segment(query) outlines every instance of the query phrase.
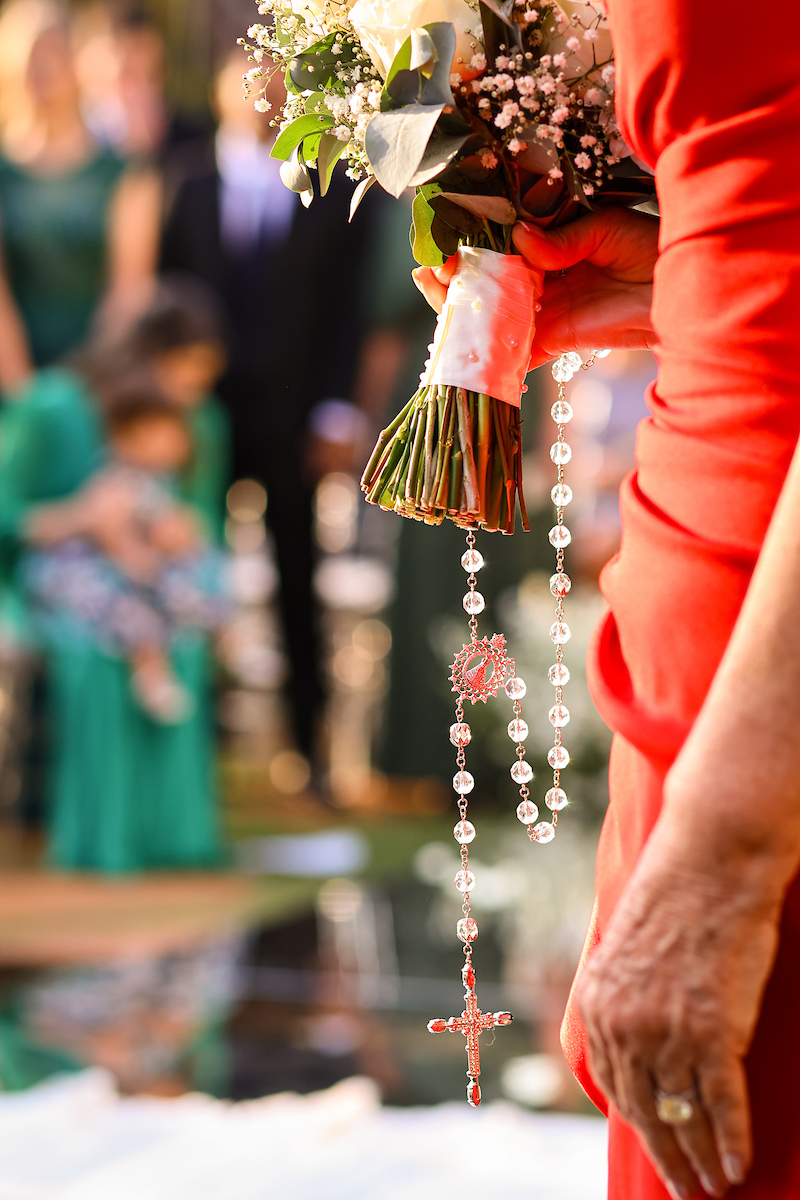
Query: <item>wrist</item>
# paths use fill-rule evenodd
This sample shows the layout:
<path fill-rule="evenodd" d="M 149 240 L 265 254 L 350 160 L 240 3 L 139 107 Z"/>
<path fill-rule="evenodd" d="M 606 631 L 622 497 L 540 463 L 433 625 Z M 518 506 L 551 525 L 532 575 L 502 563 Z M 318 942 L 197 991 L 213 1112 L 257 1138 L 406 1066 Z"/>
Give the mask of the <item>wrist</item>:
<path fill-rule="evenodd" d="M 654 861 L 675 872 L 681 879 L 681 886 L 706 888 L 709 892 L 734 893 L 747 909 L 779 910 L 786 890 L 797 869 L 797 851 L 791 831 L 779 828 L 759 809 L 757 798 L 742 812 L 735 803 L 723 808 L 716 800 L 728 791 L 721 779 L 716 786 L 688 785 L 678 772 L 667 776 L 664 788 L 664 805 L 651 839 Z"/>

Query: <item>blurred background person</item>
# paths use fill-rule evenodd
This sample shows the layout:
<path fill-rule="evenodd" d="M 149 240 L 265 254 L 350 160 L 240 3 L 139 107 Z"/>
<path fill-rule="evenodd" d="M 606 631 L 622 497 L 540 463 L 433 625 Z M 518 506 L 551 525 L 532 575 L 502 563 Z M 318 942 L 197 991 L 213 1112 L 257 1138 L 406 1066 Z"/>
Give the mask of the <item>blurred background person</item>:
<path fill-rule="evenodd" d="M 218 125 L 215 137 L 186 145 L 172 157 L 166 180 L 166 214 L 161 256 L 162 269 L 190 271 L 214 288 L 224 304 L 229 328 L 229 367 L 218 388 L 232 425 L 233 478 L 251 478 L 265 485 L 268 499 L 267 522 L 273 537 L 280 582 L 279 608 L 290 670 L 287 688 L 292 729 L 297 748 L 313 763 L 319 752 L 320 719 L 325 695 L 318 613 L 312 585 L 315 556 L 312 532 L 314 479 L 308 462 L 309 413 L 322 402 L 350 397 L 360 339 L 358 294 L 367 217 L 347 223 L 351 187 L 337 175 L 327 196 L 307 209 L 280 181 L 279 162 L 269 156 L 275 134 L 268 115 L 258 114 L 242 92 L 243 55 L 239 52 L 228 57 L 214 79 L 213 96 Z M 277 113 L 285 95 L 281 78 L 274 78 L 268 98 Z"/>
<path fill-rule="evenodd" d="M 192 439 L 192 455 L 181 475 L 177 495 L 193 509 L 208 537 L 220 537 L 226 473 L 226 419 L 209 392 L 225 363 L 215 306 L 198 285 L 175 281 L 162 285 L 151 304 L 121 341 L 82 353 L 73 367 L 41 371 L 21 398 L 4 412 L 0 480 L 0 531 L 4 565 L 6 626 L 15 625 L 20 637 L 41 638 L 47 662 L 50 737 L 46 811 L 50 835 L 49 858 L 57 866 L 115 872 L 153 867 L 210 865 L 220 860 L 211 699 L 211 657 L 208 637 L 199 623 L 178 629 L 169 642 L 169 665 L 185 699 L 184 711 L 171 724 L 148 713 L 132 688 L 127 657 L 109 644 L 108 632 L 93 618 L 32 624 L 18 562 L 27 547 L 37 548 L 80 537 L 103 549 L 119 542 L 120 527 L 130 516 L 128 499 L 114 481 L 92 478 L 108 457 L 105 418 L 121 394 L 145 387 L 184 413 Z"/>
<path fill-rule="evenodd" d="M 67 13 L 50 0 L 9 0 L 0 13 L 0 230 L 5 277 L 0 286 L 0 387 L 11 393 L 26 381 L 33 369 L 56 362 L 85 338 L 101 304 L 105 320 L 119 325 L 141 300 L 155 270 L 160 190 L 156 173 L 148 170 L 127 170 L 118 155 L 98 144 L 84 123 Z"/>
<path fill-rule="evenodd" d="M 98 142 L 111 148 L 123 158 L 156 161 L 168 154 L 172 145 L 205 132 L 208 124 L 200 114 L 173 110 L 166 96 L 167 68 L 165 39 L 159 23 L 146 5 L 121 1 L 113 4 L 93 3 L 80 8 L 75 16 L 76 63 L 82 96 L 82 110 L 87 126 Z"/>

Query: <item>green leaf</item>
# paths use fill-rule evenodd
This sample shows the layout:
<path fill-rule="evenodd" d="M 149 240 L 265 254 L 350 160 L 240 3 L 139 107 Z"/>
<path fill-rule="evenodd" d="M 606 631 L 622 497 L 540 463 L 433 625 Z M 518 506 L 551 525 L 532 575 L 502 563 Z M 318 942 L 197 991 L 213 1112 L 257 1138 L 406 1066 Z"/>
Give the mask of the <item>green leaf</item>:
<path fill-rule="evenodd" d="M 360 204 L 367 192 L 376 181 L 375 176 L 369 175 L 358 184 L 352 196 L 350 205 L 349 222 L 351 222 Z"/>
<path fill-rule="evenodd" d="M 430 186 L 418 189 L 412 205 L 412 223 L 410 238 L 413 256 L 419 265 L 430 267 L 443 265 L 444 258 L 433 238 L 431 230 L 435 214 L 426 192 L 433 190 Z"/>
<path fill-rule="evenodd" d="M 271 151 L 271 156 L 284 161 L 290 159 L 295 148 L 301 144 L 305 138 L 311 134 L 320 133 L 333 127 L 335 123 L 332 116 L 312 113 L 297 118 L 285 129 L 280 133 Z"/>
<path fill-rule="evenodd" d="M 315 90 L 330 86 L 336 79 L 336 73 L 343 64 L 351 62 L 359 56 L 359 49 L 350 39 L 341 38 L 342 51 L 339 55 L 334 54 L 331 48 L 336 39 L 335 34 L 331 34 L 307 50 L 295 56 L 289 64 L 288 73 L 295 87 L 300 91 Z"/>
<path fill-rule="evenodd" d="M 513 225 L 517 220 L 517 213 L 509 200 L 500 196 L 465 194 L 445 191 L 441 195 L 446 199 L 480 217 L 504 225 Z"/>
<path fill-rule="evenodd" d="M 305 104 L 305 114 L 319 113 L 325 116 L 330 115 L 330 111 L 327 107 L 325 95 L 321 92 L 317 92 L 307 97 Z"/>
<path fill-rule="evenodd" d="M 317 155 L 317 168 L 319 175 L 320 195 L 325 196 L 329 188 L 334 168 L 339 159 L 347 148 L 348 143 L 341 140 L 328 133 L 323 133 L 321 138 Z"/>
<path fill-rule="evenodd" d="M 370 122 L 366 131 L 366 150 L 373 172 L 384 189 L 398 198 L 418 172 L 437 121 L 443 110 L 444 104 L 429 106 L 414 104 L 393 111 L 377 113 Z"/>

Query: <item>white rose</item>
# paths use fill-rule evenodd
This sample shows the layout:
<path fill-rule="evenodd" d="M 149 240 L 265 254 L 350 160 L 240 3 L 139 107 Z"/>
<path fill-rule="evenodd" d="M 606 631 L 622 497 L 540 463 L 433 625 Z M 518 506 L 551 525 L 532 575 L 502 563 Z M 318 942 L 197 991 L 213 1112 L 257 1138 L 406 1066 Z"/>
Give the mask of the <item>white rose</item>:
<path fill-rule="evenodd" d="M 463 74 L 462 64 L 468 64 L 480 42 L 470 30 L 480 28 L 480 19 L 477 12 L 464 0 L 358 0 L 350 10 L 350 20 L 363 46 L 384 80 L 397 53 L 413 30 L 434 22 L 451 22 L 456 31 L 456 47 L 453 70 Z"/>

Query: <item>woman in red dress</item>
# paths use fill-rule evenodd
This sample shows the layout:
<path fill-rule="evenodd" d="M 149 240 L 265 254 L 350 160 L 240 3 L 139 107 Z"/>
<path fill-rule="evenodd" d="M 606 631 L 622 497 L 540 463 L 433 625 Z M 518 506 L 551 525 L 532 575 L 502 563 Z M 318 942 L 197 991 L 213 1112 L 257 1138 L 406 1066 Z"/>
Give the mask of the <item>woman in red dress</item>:
<path fill-rule="evenodd" d="M 623 545 L 600 579 L 610 609 L 596 637 L 589 667 L 594 699 L 615 734 L 611 763 L 611 802 L 598 853 L 596 907 L 564 1028 L 565 1052 L 585 1089 L 610 1117 L 610 1200 L 663 1200 L 733 1192 L 744 1200 L 797 1200 L 800 1194 L 800 881 L 800 539 L 800 150 L 800 43 L 792 23 L 761 19 L 749 3 L 700 4 L 685 0 L 609 0 L 617 64 L 618 114 L 627 142 L 656 172 L 661 218 L 656 249 L 652 224 L 640 214 L 606 211 L 553 234 L 518 226 L 517 248 L 546 275 L 536 362 L 573 347 L 654 345 L 660 370 L 637 441 L 637 467 L 622 487 Z M 436 303 L 436 282 L 425 272 L 420 282 Z"/>

